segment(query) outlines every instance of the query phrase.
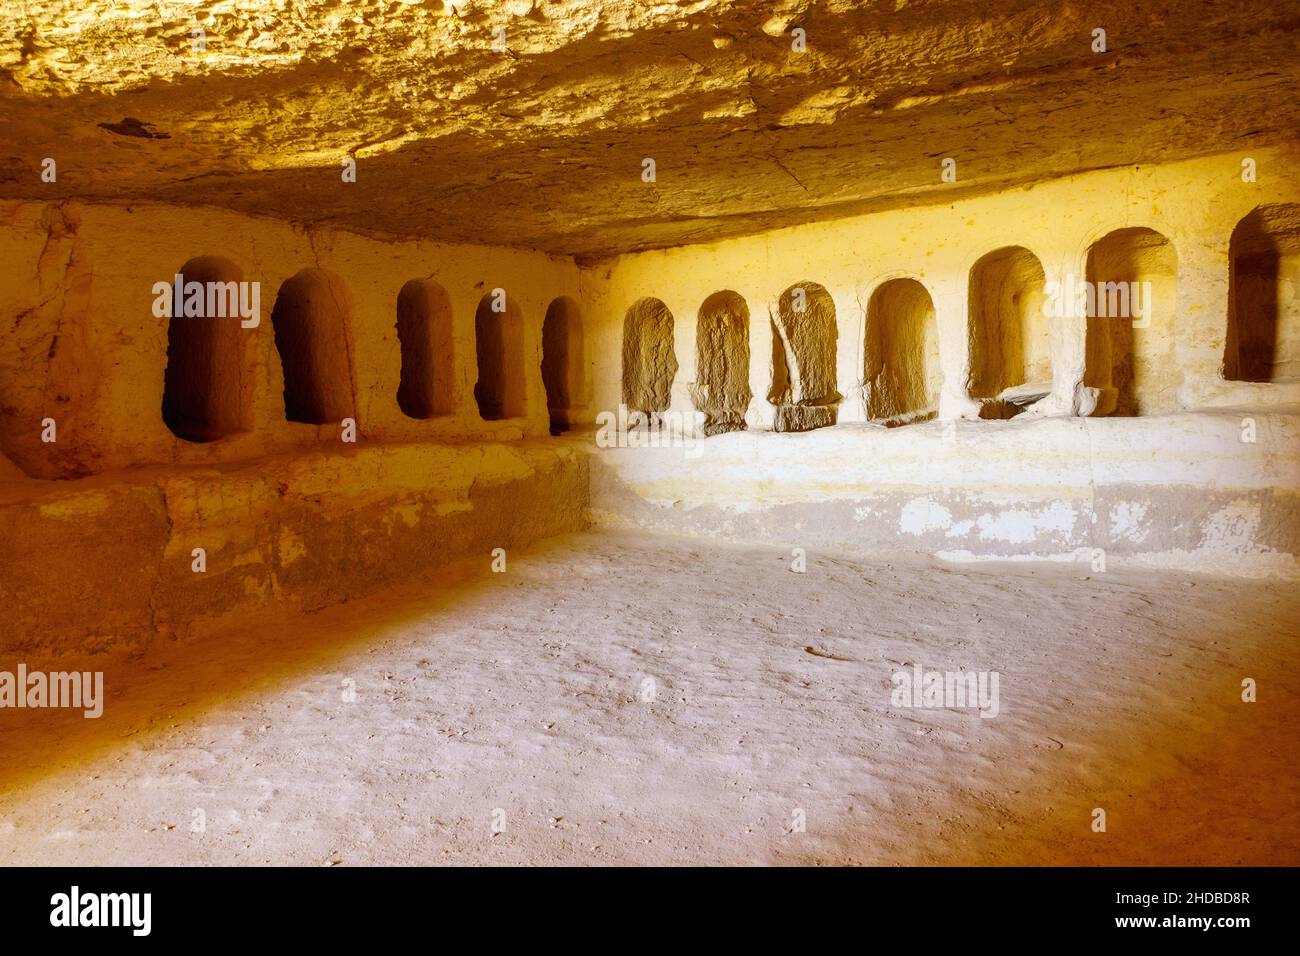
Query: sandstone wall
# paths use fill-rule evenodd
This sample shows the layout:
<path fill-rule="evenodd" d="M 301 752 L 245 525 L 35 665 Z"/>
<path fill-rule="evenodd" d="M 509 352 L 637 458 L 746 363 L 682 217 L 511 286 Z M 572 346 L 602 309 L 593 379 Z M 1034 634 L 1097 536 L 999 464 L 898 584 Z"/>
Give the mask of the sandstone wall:
<path fill-rule="evenodd" d="M 378 240 L 346 232 L 310 230 L 215 210 L 33 203 L 0 206 L 0 386 L 0 602 L 8 609 L 0 637 L 3 651 L 140 649 L 154 639 L 195 639 L 255 615 L 312 610 L 430 574 L 448 561 L 507 548 L 585 526 L 588 483 L 585 455 L 546 436 L 551 422 L 541 369 L 543 320 L 553 299 L 578 293 L 578 272 L 571 260 L 515 250 Z M 153 287 L 197 256 L 221 257 L 261 286 L 260 323 L 244 330 L 235 318 L 185 321 L 219 323 L 230 349 L 192 355 L 194 368 L 211 359 L 223 365 L 219 381 L 238 381 L 234 432 L 212 441 L 189 441 L 172 432 L 163 415 L 169 320 L 153 315 Z M 312 424 L 286 420 L 285 369 L 272 318 L 281 286 L 306 268 L 328 274 L 293 320 L 303 340 L 322 336 L 322 360 L 312 369 L 333 414 L 355 417 L 357 441 L 346 444 L 341 420 Z M 440 400 L 408 417 L 401 402 L 402 350 L 397 335 L 399 296 L 413 278 L 434 283 L 450 309 L 450 363 L 439 354 Z M 476 311 L 495 288 L 504 289 L 516 332 L 508 343 L 522 389 L 507 419 L 485 422 L 477 405 Z M 580 343 L 566 359 L 574 369 L 567 418 L 584 417 L 581 373 L 587 360 Z M 45 419 L 55 420 L 57 441 L 42 442 Z M 195 548 L 205 551 L 206 571 L 193 571 Z M 436 335 L 416 357 L 447 344 Z M 282 323 L 280 348 L 312 348 L 285 339 Z"/>
<path fill-rule="evenodd" d="M 1286 352 L 1299 324 L 1300 277 L 1283 236 L 1273 281 L 1278 310 L 1275 381 L 1234 381 L 1223 376 L 1229 325 L 1229 244 L 1238 225 L 1262 207 L 1278 222 L 1300 202 L 1300 186 L 1292 177 L 1300 149 L 1286 147 L 1254 152 L 1258 181 L 1243 182 L 1241 155 L 1222 155 L 1159 166 L 1099 171 L 992 195 L 795 228 L 709 245 L 640 253 L 589 265 L 582 278 L 595 360 L 595 408 L 616 410 L 621 393 L 620 345 L 625 311 L 632 302 L 654 296 L 672 313 L 676 373 L 669 411 L 690 419 L 697 386 L 697 315 L 702 303 L 723 289 L 739 295 L 750 309 L 748 430 L 700 439 L 690 450 L 603 451 L 594 501 L 599 521 L 823 545 L 907 547 L 981 557 L 1080 556 L 1098 548 L 1136 560 L 1233 572 L 1294 573 L 1300 547 L 1295 500 L 1300 486 L 1295 421 L 1300 389 Z M 1065 314 L 1034 322 L 999 303 L 1027 293 L 974 268 L 993 252 L 1014 247 L 1033 253 L 1048 283 L 1110 278 L 1152 282 L 1154 306 L 1148 322 L 1115 324 L 1113 351 L 1130 350 L 1125 367 L 1107 367 L 1097 388 L 1086 361 L 1093 348 L 1087 316 Z M 824 288 L 834 304 L 837 409 L 809 420 L 805 434 L 776 436 L 784 420 L 819 409 L 799 406 L 797 390 L 773 388 L 803 361 L 791 347 L 786 315 L 791 288 Z M 1014 370 L 987 370 L 990 337 L 973 326 L 997 311 L 1024 325 Z M 1028 410 L 1006 422 L 976 419 L 1008 417 L 1012 402 L 981 402 L 993 386 L 1022 381 L 1047 366 L 1032 338 L 1045 343 L 1051 366 L 1039 393 L 1009 394 Z M 900 277 L 921 283 L 931 301 L 938 349 L 927 346 L 929 313 L 907 296 L 874 294 Z M 879 355 L 900 355 L 920 379 L 904 390 L 879 369 Z M 1126 409 L 1110 382 L 1138 375 L 1141 401 Z M 933 363 L 941 380 L 933 407 L 925 408 Z M 1028 261 L 1007 275 L 1035 272 Z M 867 325 L 874 308 L 882 325 Z"/>
<path fill-rule="evenodd" d="M 0 204 L 0 317 L 7 334 L 0 338 L 0 451 L 35 478 L 67 478 L 151 464 L 218 464 L 294 450 L 316 450 L 339 442 L 340 426 L 286 421 L 283 371 L 271 319 L 281 285 L 305 268 L 323 269 L 340 279 L 350 315 L 346 353 L 360 444 L 478 439 L 505 440 L 547 433 L 550 418 L 540 370 L 543 320 L 553 299 L 578 294 L 578 272 L 571 259 L 517 250 L 375 239 L 344 231 L 298 229 L 285 222 L 252 218 L 215 209 L 39 203 Z M 239 267 L 245 280 L 260 282 L 260 325 L 240 332 L 248 428 L 219 442 L 195 443 L 174 436 L 160 416 L 167 362 L 168 322 L 153 316 L 154 282 L 171 280 L 184 264 L 197 256 L 219 256 Z M 444 289 L 451 305 L 453 410 L 427 419 L 410 419 L 400 408 L 401 351 L 396 332 L 399 292 L 411 279 L 430 279 Z M 499 287 L 522 319 L 518 353 L 524 372 L 523 414 L 492 422 L 482 421 L 472 393 L 476 382 L 475 313 L 483 297 Z M 58 442 L 41 443 L 42 419 L 57 420 Z"/>

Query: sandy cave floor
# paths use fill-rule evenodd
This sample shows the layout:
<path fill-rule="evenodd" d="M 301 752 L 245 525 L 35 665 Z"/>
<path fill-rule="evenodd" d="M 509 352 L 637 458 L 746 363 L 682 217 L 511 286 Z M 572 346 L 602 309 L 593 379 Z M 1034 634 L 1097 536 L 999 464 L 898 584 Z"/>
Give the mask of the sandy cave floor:
<path fill-rule="evenodd" d="M 0 864 L 818 863 L 1300 864 L 1299 599 L 1294 585 L 1054 564 L 953 565 L 918 556 L 856 558 L 812 552 L 806 574 L 793 574 L 788 550 L 624 533 L 562 537 L 512 555 L 506 574 L 484 573 L 489 559 L 452 569 L 433 584 L 107 666 L 107 712 L 98 722 L 52 710 L 0 712 Z M 999 671 L 1001 715 L 891 706 L 891 674 L 909 665 Z M 1258 680 L 1259 702 L 1240 702 L 1240 680 Z M 1107 809 L 1107 833 L 1091 832 L 1092 808 Z M 790 832 L 795 809 L 804 810 L 807 832 Z M 505 832 L 491 833 L 496 809 L 504 810 Z M 655 700 L 641 700 L 646 677 L 655 680 Z"/>

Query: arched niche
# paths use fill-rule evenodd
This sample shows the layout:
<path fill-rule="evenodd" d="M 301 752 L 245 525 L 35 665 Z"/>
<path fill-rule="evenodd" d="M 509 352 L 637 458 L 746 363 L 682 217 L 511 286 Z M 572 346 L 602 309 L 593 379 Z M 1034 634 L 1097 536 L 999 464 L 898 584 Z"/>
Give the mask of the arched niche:
<path fill-rule="evenodd" d="M 542 376 L 546 393 L 551 434 L 560 434 L 574 425 L 575 407 L 581 404 L 585 386 L 584 333 L 580 309 L 577 303 L 566 295 L 553 300 L 548 307 L 543 324 L 542 347 Z"/>
<path fill-rule="evenodd" d="M 705 417 L 703 429 L 707 436 L 746 429 L 745 416 L 752 394 L 749 383 L 749 310 L 744 298 L 734 291 L 724 290 L 710 295 L 701 306 L 697 318 L 697 371 L 692 393 L 694 405 Z"/>
<path fill-rule="evenodd" d="M 1225 379 L 1250 382 L 1291 382 L 1300 380 L 1300 204 L 1275 204 L 1258 207 L 1242 219 L 1233 231 L 1229 251 L 1229 310 L 1223 372 Z"/>
<path fill-rule="evenodd" d="M 1182 375 L 1174 360 L 1174 334 L 1173 311 L 1176 299 L 1177 255 L 1171 242 L 1157 231 L 1141 226 L 1112 231 L 1089 247 L 1086 282 L 1078 302 L 1086 312 L 1086 359 L 1084 383 L 1101 391 L 1096 414 L 1126 416 L 1167 412 L 1176 408 L 1176 390 Z"/>
<path fill-rule="evenodd" d="M 772 359 L 773 377 L 767 400 L 777 407 L 774 428 L 778 431 L 805 431 L 835 424 L 841 395 L 837 389 L 836 353 L 838 334 L 834 302 L 828 291 L 818 283 L 806 281 L 789 286 L 780 296 L 772 323 L 773 354 Z"/>
<path fill-rule="evenodd" d="M 506 419 L 524 415 L 525 385 L 523 351 L 523 317 L 518 305 L 501 290 L 493 290 L 482 297 L 476 311 L 475 328 L 478 375 L 474 393 L 481 417 L 486 421 Z"/>
<path fill-rule="evenodd" d="M 452 315 L 450 297 L 442 285 L 427 279 L 412 279 L 403 285 L 398 295 L 396 311 L 396 328 L 401 354 L 401 369 L 397 400 L 402 413 L 414 419 L 427 419 L 454 411 Z"/>
<path fill-rule="evenodd" d="M 916 278 L 900 277 L 885 281 L 872 292 L 867 309 L 864 366 L 866 413 L 870 420 L 893 426 L 904 425 L 929 420 L 937 414 L 942 377 L 939 356 L 939 344 L 934 305 L 928 290 Z"/>
<path fill-rule="evenodd" d="M 968 285 L 968 332 L 970 368 L 968 390 L 971 397 L 984 400 L 997 417 L 1008 417 L 1047 395 L 1052 388 L 1051 321 L 1045 311 L 1046 281 L 1041 261 L 1025 247 L 1011 246 L 991 251 L 979 259 L 970 270 Z"/>
<path fill-rule="evenodd" d="M 245 384 L 244 335 L 248 330 L 241 328 L 241 306 L 252 302 L 245 292 L 242 269 L 226 258 L 205 255 L 190 259 L 181 266 L 182 302 L 193 301 L 196 314 L 184 307 L 169 319 L 167 356 L 161 412 L 164 423 L 178 437 L 191 442 L 211 442 L 248 429 L 248 404 Z M 192 298 L 184 292 L 194 283 L 200 294 Z"/>
<path fill-rule="evenodd" d="M 306 268 L 286 280 L 280 287 L 272 314 L 275 343 L 283 368 L 285 416 L 290 421 L 317 424 L 335 423 L 356 415 L 351 353 L 351 297 L 345 282 L 335 273 L 319 268 Z"/>
<path fill-rule="evenodd" d="M 666 411 L 671 405 L 671 388 L 678 368 L 673 339 L 674 318 L 666 305 L 657 298 L 646 297 L 632 304 L 625 314 L 622 359 L 622 398 L 629 410 L 652 414 Z"/>

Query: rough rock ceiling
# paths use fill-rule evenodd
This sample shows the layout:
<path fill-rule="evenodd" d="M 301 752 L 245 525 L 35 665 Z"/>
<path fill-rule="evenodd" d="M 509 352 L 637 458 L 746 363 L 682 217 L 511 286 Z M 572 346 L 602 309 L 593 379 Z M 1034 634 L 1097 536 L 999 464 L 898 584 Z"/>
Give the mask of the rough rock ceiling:
<path fill-rule="evenodd" d="M 1300 5 L 1294 2 L 929 0 L 785 2 L 578 0 L 357 0 L 234 0 L 207 4 L 141 0 L 0 0 L 0 197 L 148 200 L 207 205 L 373 232 L 520 246 L 589 257 L 721 238 L 768 228 L 1003 187 L 1091 168 L 1167 160 L 1300 138 Z M 341 182 L 339 160 L 351 154 L 359 164 L 356 184 Z M 940 160 L 958 160 L 958 183 L 940 183 Z M 41 183 L 41 159 L 58 160 L 58 183 Z M 806 29 L 807 51 L 793 53 L 790 30 Z M 1107 31 L 1108 53 L 1090 49 L 1096 26 Z M 641 181 L 644 157 L 656 160 L 657 182 Z M 506 53 L 493 50 L 496 28 L 505 27 Z M 193 50 L 195 26 L 204 30 L 206 50 Z"/>

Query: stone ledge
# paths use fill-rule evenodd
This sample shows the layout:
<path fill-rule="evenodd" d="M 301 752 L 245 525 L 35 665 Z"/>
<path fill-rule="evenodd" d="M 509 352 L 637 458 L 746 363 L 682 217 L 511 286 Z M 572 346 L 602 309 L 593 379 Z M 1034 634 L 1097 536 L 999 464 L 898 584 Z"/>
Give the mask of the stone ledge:
<path fill-rule="evenodd" d="M 21 481 L 0 487 L 0 601 L 8 610 L 8 624 L 0 638 L 0 652 L 141 651 L 156 639 L 195 640 L 230 623 L 285 610 L 310 612 L 429 574 L 445 564 L 481 550 L 486 563 L 493 547 L 520 547 L 539 538 L 584 528 L 587 520 L 586 458 L 562 444 L 388 445 L 351 452 L 268 459 L 224 469 L 143 470 L 66 482 Z M 192 548 L 205 548 L 206 573 L 192 571 Z"/>

